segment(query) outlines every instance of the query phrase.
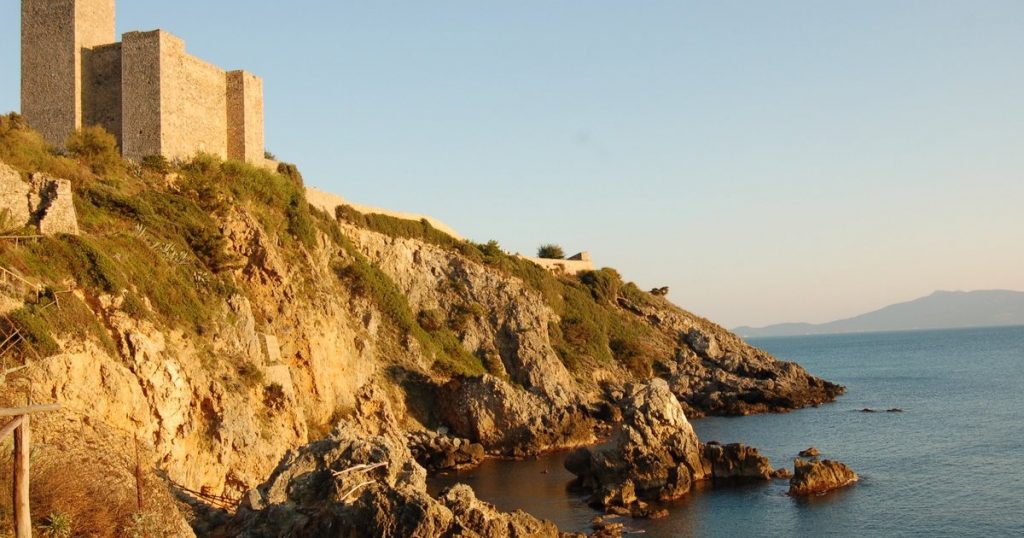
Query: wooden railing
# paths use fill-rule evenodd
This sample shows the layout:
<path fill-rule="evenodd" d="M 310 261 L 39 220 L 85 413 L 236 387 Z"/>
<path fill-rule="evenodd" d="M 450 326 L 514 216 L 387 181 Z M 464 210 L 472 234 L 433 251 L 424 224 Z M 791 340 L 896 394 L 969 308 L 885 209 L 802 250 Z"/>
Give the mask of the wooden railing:
<path fill-rule="evenodd" d="M 24 407 L 0 409 L 0 417 L 13 419 L 0 429 L 0 440 L 13 433 L 14 439 L 13 484 L 13 502 L 15 538 L 32 538 L 32 524 L 30 508 L 30 416 L 38 413 L 56 411 L 62 407 L 58 404 L 48 404 L 44 405 L 32 405 Z"/>

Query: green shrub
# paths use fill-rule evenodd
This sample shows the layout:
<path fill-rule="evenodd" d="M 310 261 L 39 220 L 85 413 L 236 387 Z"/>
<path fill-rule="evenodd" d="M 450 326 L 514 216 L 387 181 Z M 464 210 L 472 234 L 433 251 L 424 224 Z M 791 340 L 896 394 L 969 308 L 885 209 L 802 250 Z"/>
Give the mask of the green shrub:
<path fill-rule="evenodd" d="M 24 118 L 16 113 L 0 116 L 0 160 L 24 172 L 45 172 L 58 177 L 72 180 L 75 185 L 88 181 L 92 176 L 92 172 L 74 160 L 55 155 L 50 147 L 40 134 L 30 128 Z"/>
<path fill-rule="evenodd" d="M 110 293 L 118 292 L 125 287 L 123 274 L 113 260 L 93 244 L 91 240 L 81 236 L 64 236 L 60 239 L 63 244 L 67 267 L 81 285 L 99 292 Z"/>
<path fill-rule="evenodd" d="M 297 239 L 304 245 L 311 248 L 315 245 L 315 228 L 311 219 L 308 205 L 303 192 L 293 192 L 287 205 L 286 212 L 288 223 L 288 230 L 291 235 Z"/>
<path fill-rule="evenodd" d="M 445 327 L 445 322 L 443 314 L 438 309 L 422 310 L 417 317 L 417 321 L 423 329 L 429 332 L 433 332 L 438 331 Z"/>
<path fill-rule="evenodd" d="M 142 167 L 147 170 L 163 175 L 168 174 L 171 170 L 171 164 L 165 156 L 161 155 L 150 155 L 143 157 L 141 163 Z"/>
<path fill-rule="evenodd" d="M 234 258 L 226 251 L 227 240 L 217 228 L 210 226 L 196 226 L 188 228 L 185 232 L 185 238 L 192 251 L 212 273 L 218 273 L 234 264 Z"/>
<path fill-rule="evenodd" d="M 609 268 L 604 268 L 596 271 L 587 271 L 579 274 L 578 276 L 581 282 L 588 287 L 594 299 L 601 303 L 614 303 L 618 297 L 619 291 L 623 285 L 621 277 L 616 270 Z"/>
<path fill-rule="evenodd" d="M 237 373 L 242 384 L 247 388 L 251 389 L 263 384 L 265 377 L 263 371 L 254 363 L 250 361 L 245 361 L 237 366 Z"/>
<path fill-rule="evenodd" d="M 539 247 L 537 254 L 538 258 L 551 259 L 564 259 L 565 255 L 561 246 L 554 244 L 547 244 Z"/>
<path fill-rule="evenodd" d="M 8 328 L 18 330 L 24 340 L 18 344 L 21 354 L 30 354 L 32 350 L 44 357 L 52 355 L 59 351 L 58 344 L 51 335 L 50 327 L 40 311 L 33 305 L 28 305 L 8 313 L 5 322 Z"/>
<path fill-rule="evenodd" d="M 414 239 L 451 249 L 463 248 L 465 242 L 457 239 L 433 227 L 426 219 L 414 220 L 403 219 L 386 215 L 374 213 L 363 214 L 347 204 L 335 208 L 335 217 L 340 220 L 359 227 L 394 237 Z"/>
<path fill-rule="evenodd" d="M 99 125 L 81 128 L 71 134 L 66 142 L 66 147 L 68 154 L 74 157 L 91 169 L 93 173 L 101 175 L 122 173 L 124 169 L 124 164 L 117 146 L 116 138 Z"/>
<path fill-rule="evenodd" d="M 635 338 L 612 338 L 610 341 L 610 347 L 616 360 L 636 375 L 642 378 L 650 377 L 652 372 L 651 362 L 647 356 L 643 347 L 639 341 Z"/>
<path fill-rule="evenodd" d="M 486 243 L 475 245 L 483 258 L 483 262 L 488 265 L 497 265 L 507 257 L 496 240 L 491 240 Z"/>
<path fill-rule="evenodd" d="M 70 516 L 62 512 L 54 512 L 47 515 L 42 521 L 39 527 L 44 538 L 70 538 L 72 534 L 72 521 Z"/>
<path fill-rule="evenodd" d="M 484 308 L 478 303 L 473 302 L 468 304 L 460 303 L 453 306 L 448 315 L 448 328 L 457 333 L 461 333 L 468 329 L 470 322 L 484 316 Z"/>
<path fill-rule="evenodd" d="M 264 404 L 271 410 L 279 412 L 284 410 L 287 402 L 287 398 L 283 386 L 279 383 L 274 382 L 268 385 L 264 388 Z"/>

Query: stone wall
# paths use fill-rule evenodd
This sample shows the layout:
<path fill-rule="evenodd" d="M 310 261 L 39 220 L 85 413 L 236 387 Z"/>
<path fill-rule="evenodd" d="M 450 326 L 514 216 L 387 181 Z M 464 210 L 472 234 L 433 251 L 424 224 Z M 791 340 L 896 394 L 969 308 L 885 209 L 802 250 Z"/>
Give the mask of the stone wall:
<path fill-rule="evenodd" d="M 227 158 L 227 89 L 226 72 L 187 53 L 184 41 L 173 35 L 164 33 L 161 42 L 161 113 L 162 126 L 161 139 L 162 154 L 169 159 L 188 159 L 200 151 Z"/>
<path fill-rule="evenodd" d="M 30 181 L 26 183 L 18 171 L 0 161 L 0 215 L 4 215 L 2 232 L 32 224 L 36 224 L 43 235 L 52 235 L 60 233 L 79 234 L 70 181 L 39 173 L 33 174 Z"/>
<path fill-rule="evenodd" d="M 433 227 L 459 240 L 464 239 L 454 229 L 442 222 L 432 217 L 418 214 L 394 211 L 352 203 L 340 196 L 307 186 L 306 191 L 306 198 L 308 203 L 327 212 L 334 217 L 336 207 L 343 205 L 348 205 L 361 213 L 368 214 L 379 214 L 401 219 L 417 221 L 425 220 Z"/>
<path fill-rule="evenodd" d="M 586 271 L 591 271 L 595 269 L 588 253 L 582 252 L 568 259 L 551 259 L 523 256 L 520 257 L 531 261 L 553 272 L 574 275 Z"/>
<path fill-rule="evenodd" d="M 77 104 L 78 86 L 76 74 L 79 68 L 74 31 L 74 0 L 22 0 L 22 49 L 21 53 L 22 79 L 21 110 L 24 117 L 50 144 L 60 147 L 79 123 L 79 113 Z"/>
<path fill-rule="evenodd" d="M 265 159 L 263 97 L 262 80 L 254 75 L 244 71 L 227 72 L 227 97 L 228 155 L 231 159 L 241 160 L 256 164 Z"/>
<path fill-rule="evenodd" d="M 122 43 L 112 43 L 83 51 L 83 83 L 82 87 L 83 125 L 100 125 L 116 137 L 119 147 L 123 146 L 122 119 Z"/>
<path fill-rule="evenodd" d="M 29 192 L 29 186 L 22 178 L 19 172 L 6 164 L 0 162 L 0 216 L 0 223 L 4 229 L 0 232 L 5 232 L 10 229 L 27 223 L 31 216 L 28 200 Z"/>
<path fill-rule="evenodd" d="M 140 160 L 146 156 L 160 154 L 162 149 L 161 139 L 161 42 L 168 33 L 158 31 L 150 32 L 130 32 L 123 35 L 122 50 L 122 116 L 124 128 L 122 139 L 122 153 L 127 159 Z"/>
<path fill-rule="evenodd" d="M 268 167 L 264 154 L 264 134 L 262 80 L 243 71 L 229 73 L 187 53 L 182 39 L 163 31 L 125 33 L 121 44 L 115 42 L 115 0 L 22 0 L 22 112 L 31 126 L 42 133 L 49 143 L 61 149 L 72 131 L 87 125 L 100 125 L 116 136 L 124 156 L 135 161 L 156 153 L 172 159 L 188 159 L 200 151 Z"/>
<path fill-rule="evenodd" d="M 76 212 L 74 207 L 71 184 L 69 180 L 55 178 L 44 174 L 32 174 L 30 200 L 39 199 L 35 213 L 40 233 L 44 235 L 67 234 L 78 235 L 79 231 Z"/>
<path fill-rule="evenodd" d="M 22 0 L 22 113 L 28 122 L 52 145 L 61 149 L 69 135 L 83 124 L 83 79 L 88 78 L 83 70 L 83 51 L 115 42 L 115 25 L 114 0 Z"/>

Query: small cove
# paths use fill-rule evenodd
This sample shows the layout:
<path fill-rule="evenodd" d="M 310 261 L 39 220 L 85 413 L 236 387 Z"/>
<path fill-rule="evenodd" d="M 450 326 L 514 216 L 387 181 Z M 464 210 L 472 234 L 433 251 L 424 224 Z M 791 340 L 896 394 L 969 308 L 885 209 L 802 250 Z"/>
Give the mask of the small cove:
<path fill-rule="evenodd" d="M 815 374 L 846 385 L 849 392 L 835 403 L 785 414 L 728 418 L 714 417 L 692 421 L 701 441 L 742 442 L 759 448 L 776 467 L 791 467 L 791 460 L 801 449 L 816 445 L 825 457 L 843 460 L 862 475 L 859 484 L 822 497 L 800 500 L 786 496 L 786 481 L 735 486 L 704 487 L 667 506 L 670 516 L 660 520 L 625 520 L 627 527 L 645 531 L 646 536 L 881 536 L 1000 536 L 1024 534 L 1024 457 L 1024 400 L 1019 395 L 1024 385 L 1024 327 L 778 338 L 751 341 L 782 359 L 796 361 Z M 459 481 L 471 485 L 480 497 L 504 510 L 521 509 L 557 523 L 563 530 L 586 531 L 597 512 L 587 507 L 584 496 L 566 490 L 573 476 L 561 466 L 567 451 L 523 461 L 488 460 L 478 469 L 436 477 L 430 483 L 434 491 Z M 861 413 L 862 408 L 884 409 L 902 407 L 905 413 Z"/>

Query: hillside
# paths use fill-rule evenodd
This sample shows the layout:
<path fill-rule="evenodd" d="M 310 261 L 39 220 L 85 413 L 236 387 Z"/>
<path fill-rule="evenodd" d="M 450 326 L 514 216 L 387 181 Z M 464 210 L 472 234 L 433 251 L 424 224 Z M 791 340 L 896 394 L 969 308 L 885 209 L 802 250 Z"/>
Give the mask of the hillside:
<path fill-rule="evenodd" d="M 864 314 L 850 318 L 821 324 L 787 323 L 758 328 L 748 327 L 737 327 L 734 332 L 744 337 L 805 335 L 816 334 L 958 328 L 997 326 L 1024 325 L 1024 292 L 1004 290 L 986 290 L 969 292 L 947 291 L 938 291 L 928 296 L 911 301 L 892 305 Z"/>
<path fill-rule="evenodd" d="M 21 278 L 0 282 L 2 338 L 13 337 L 4 362 L 28 366 L 3 378 L 0 407 L 26 401 L 62 403 L 62 411 L 33 418 L 33 510 L 41 517 L 55 511 L 67 512 L 84 535 L 138 534 L 181 537 L 190 528 L 204 535 L 240 502 L 252 509 L 251 491 L 297 449 L 355 421 L 364 435 L 386 430 L 391 437 L 406 434 L 424 466 L 444 446 L 460 447 L 475 462 L 482 454 L 518 456 L 589 443 L 614 420 L 624 386 L 656 376 L 666 379 L 689 416 L 779 412 L 833 400 L 843 389 L 750 346 L 717 325 L 644 292 L 609 268 L 566 278 L 504 253 L 496 242 L 478 244 L 457 239 L 424 223 L 337 207 L 333 215 L 306 204 L 302 178 L 294 166 L 282 165 L 276 173 L 203 155 L 176 164 L 149 157 L 140 164 L 122 161 L 109 135 L 93 130 L 77 134 L 68 156 L 58 156 L 15 114 L 0 117 L 0 166 L 13 183 L 44 173 L 71 181 L 80 233 L 0 241 L 0 265 Z M 413 446 L 415 436 L 441 430 L 445 441 Z M 34 228 L 13 227 L 0 235 L 35 236 Z M 75 468 L 77 480 L 66 480 L 68 468 Z"/>

